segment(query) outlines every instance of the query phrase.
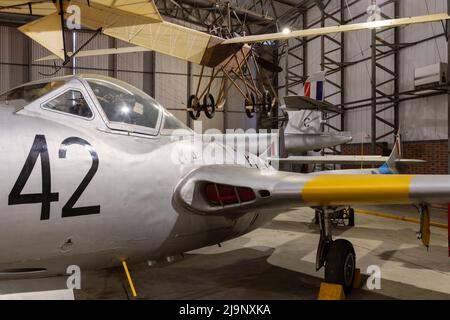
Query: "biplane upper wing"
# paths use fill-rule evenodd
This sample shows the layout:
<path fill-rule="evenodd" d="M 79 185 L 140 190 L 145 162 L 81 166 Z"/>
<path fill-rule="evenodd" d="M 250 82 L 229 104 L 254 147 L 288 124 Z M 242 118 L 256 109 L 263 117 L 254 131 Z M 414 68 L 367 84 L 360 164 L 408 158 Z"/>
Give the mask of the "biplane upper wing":
<path fill-rule="evenodd" d="M 222 44 L 233 44 L 244 43 L 261 42 L 279 40 L 284 40 L 292 38 L 298 38 L 311 37 L 336 33 L 356 31 L 379 28 L 386 28 L 397 27 L 405 25 L 417 24 L 435 22 L 450 19 L 450 16 L 446 13 L 438 13 L 429 15 L 382 20 L 369 22 L 335 26 L 292 31 L 286 33 L 282 32 L 267 34 L 256 35 L 234 38 L 225 40 Z"/>
<path fill-rule="evenodd" d="M 56 8 L 53 2 L 46 0 L 47 1 L 39 0 L 0 0 L 0 12 L 9 13 L 19 14 L 32 15 L 45 16 L 56 12 Z"/>
<path fill-rule="evenodd" d="M 244 44 L 255 42 L 262 42 L 270 40 L 280 40 L 297 37 L 305 37 L 377 28 L 386 28 L 412 24 L 425 23 L 449 19 L 449 14 L 443 13 L 413 17 L 386 20 L 294 31 L 287 33 L 276 33 L 241 37 L 229 39 L 224 39 L 199 31 L 168 22 L 163 20 L 152 0 L 89 0 L 61 0 L 65 10 L 68 5 L 77 5 L 81 10 L 81 25 L 94 30 L 98 30 L 107 35 L 146 49 L 155 51 L 209 67 L 217 67 L 227 63 L 228 59 L 236 54 L 239 61 L 249 52 L 250 48 Z M 42 15 L 46 16 L 18 28 L 24 33 L 45 47 L 55 55 L 63 60 L 67 58 L 64 53 L 60 19 L 58 19 L 59 5 L 50 0 L 0 0 L 0 11 L 27 14 Z M 90 53 L 83 51 L 85 56 L 120 53 L 119 51 L 107 49 Z"/>

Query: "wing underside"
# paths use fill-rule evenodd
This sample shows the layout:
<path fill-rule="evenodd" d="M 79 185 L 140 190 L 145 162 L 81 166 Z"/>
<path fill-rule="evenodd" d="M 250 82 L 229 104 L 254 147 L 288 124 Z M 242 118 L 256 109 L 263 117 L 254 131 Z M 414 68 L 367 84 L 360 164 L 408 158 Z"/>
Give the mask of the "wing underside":
<path fill-rule="evenodd" d="M 56 7 L 52 1 L 32 0 L 0 0 L 0 12 L 17 14 L 30 15 L 45 16 L 56 12 Z"/>

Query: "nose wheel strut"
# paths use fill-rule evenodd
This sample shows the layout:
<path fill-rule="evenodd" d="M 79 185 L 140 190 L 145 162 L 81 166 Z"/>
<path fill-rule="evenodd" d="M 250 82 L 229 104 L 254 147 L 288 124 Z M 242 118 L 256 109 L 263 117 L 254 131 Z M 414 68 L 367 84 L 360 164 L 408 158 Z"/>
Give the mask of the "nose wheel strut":
<path fill-rule="evenodd" d="M 345 293 L 351 292 L 355 276 L 356 264 L 356 255 L 352 244 L 347 240 L 344 239 L 332 240 L 332 225 L 331 221 L 332 217 L 333 209 L 325 207 L 316 210 L 317 211 L 320 229 L 320 237 L 316 257 L 316 270 L 318 270 L 324 266 L 325 266 L 325 281 L 328 283 L 333 283 L 342 285 Z"/>

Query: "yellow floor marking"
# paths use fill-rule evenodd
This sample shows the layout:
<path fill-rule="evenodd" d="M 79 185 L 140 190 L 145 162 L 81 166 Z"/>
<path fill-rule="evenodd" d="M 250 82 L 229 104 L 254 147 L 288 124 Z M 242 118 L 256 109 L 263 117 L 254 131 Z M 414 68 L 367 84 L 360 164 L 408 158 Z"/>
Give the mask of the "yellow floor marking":
<path fill-rule="evenodd" d="M 419 219 L 403 216 L 392 214 L 385 213 L 374 211 L 362 209 L 355 209 L 355 212 L 358 213 L 364 214 L 381 217 L 389 219 L 404 221 L 420 224 L 420 219 Z M 431 221 L 429 225 L 439 228 L 447 229 L 449 225 L 445 224 Z"/>
<path fill-rule="evenodd" d="M 138 297 L 137 296 L 134 285 L 129 272 L 127 265 L 125 260 L 122 261 L 122 262 L 129 284 L 132 291 L 133 296 L 136 297 Z"/>

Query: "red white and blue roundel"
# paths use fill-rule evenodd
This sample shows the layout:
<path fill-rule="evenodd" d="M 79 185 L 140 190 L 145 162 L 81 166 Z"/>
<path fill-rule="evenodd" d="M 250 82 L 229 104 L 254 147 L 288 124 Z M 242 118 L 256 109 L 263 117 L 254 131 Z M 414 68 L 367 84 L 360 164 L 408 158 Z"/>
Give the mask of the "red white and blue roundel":
<path fill-rule="evenodd" d="M 307 81 L 304 86 L 304 96 L 307 97 L 320 101 L 324 101 L 324 88 L 325 72 L 319 72 L 315 74 L 314 74 L 307 79 Z"/>

